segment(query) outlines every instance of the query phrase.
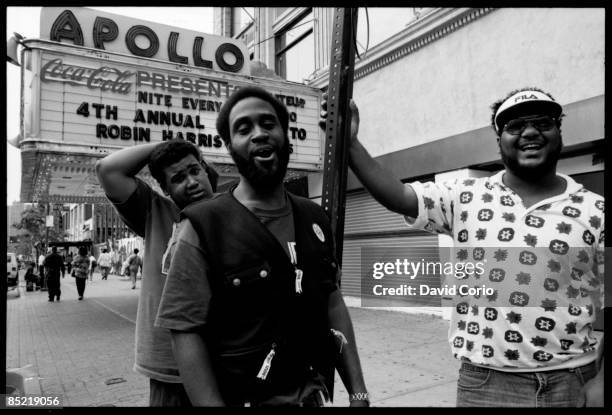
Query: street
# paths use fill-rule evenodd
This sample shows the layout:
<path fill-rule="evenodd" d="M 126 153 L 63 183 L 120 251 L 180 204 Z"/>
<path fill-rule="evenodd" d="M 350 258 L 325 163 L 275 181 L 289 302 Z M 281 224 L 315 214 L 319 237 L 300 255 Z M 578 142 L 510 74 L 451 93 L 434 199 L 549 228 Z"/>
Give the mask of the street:
<path fill-rule="evenodd" d="M 63 397 L 63 406 L 148 406 L 148 379 L 132 371 L 134 340 L 134 331 L 139 288 L 132 291 L 129 278 L 110 275 L 108 280 L 101 280 L 99 272 L 95 274 L 93 282 L 88 281 L 83 301 L 78 301 L 74 279 L 67 275 L 61 282 L 61 302 L 48 302 L 47 292 L 26 292 L 21 271 L 20 280 L 21 297 L 7 299 L 7 369 L 27 367 L 29 371 L 38 374 L 41 393 L 46 396 L 57 395 Z M 396 407 L 401 406 L 454 406 L 458 363 L 452 357 L 446 340 L 447 322 L 435 316 L 350 307 L 366 383 L 371 396 L 372 406 Z M 348 406 L 348 397 L 337 375 L 334 406 Z"/>

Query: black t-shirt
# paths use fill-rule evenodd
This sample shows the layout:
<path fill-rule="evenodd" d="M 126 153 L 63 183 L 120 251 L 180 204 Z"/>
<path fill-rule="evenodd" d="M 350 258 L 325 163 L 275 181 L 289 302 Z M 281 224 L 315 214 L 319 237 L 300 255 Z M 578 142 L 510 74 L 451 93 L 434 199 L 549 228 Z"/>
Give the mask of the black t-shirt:
<path fill-rule="evenodd" d="M 45 259 L 43 263 L 44 267 L 48 269 L 50 273 L 59 273 L 64 267 L 64 263 L 63 259 L 59 254 L 55 253 L 50 253 Z"/>

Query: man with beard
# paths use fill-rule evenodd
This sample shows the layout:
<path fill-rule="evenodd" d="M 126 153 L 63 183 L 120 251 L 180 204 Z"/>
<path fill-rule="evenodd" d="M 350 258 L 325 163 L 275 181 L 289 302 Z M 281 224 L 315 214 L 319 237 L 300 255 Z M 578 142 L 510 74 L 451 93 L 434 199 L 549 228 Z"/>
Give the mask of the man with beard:
<path fill-rule="evenodd" d="M 569 177 L 555 171 L 562 147 L 561 131 L 562 107 L 550 95 L 537 88 L 523 88 L 492 104 L 492 124 L 506 169 L 490 177 L 463 179 L 445 183 L 401 183 L 375 161 L 357 139 L 359 120 L 358 108 L 352 103 L 351 138 L 349 148 L 350 166 L 367 190 L 385 207 L 403 215 L 409 227 L 453 236 L 457 258 L 463 250 L 463 259 L 478 258 L 493 268 L 482 275 L 460 280 L 460 284 L 485 285 L 495 291 L 489 296 L 462 297 L 453 309 L 448 339 L 454 356 L 462 361 L 458 379 L 457 406 L 575 406 L 580 403 L 597 406 L 603 404 L 602 334 L 593 331 L 597 308 L 603 304 L 604 201 L 602 197 L 589 191 Z"/>
<path fill-rule="evenodd" d="M 198 148 L 185 140 L 172 140 L 159 143 L 144 144 L 123 149 L 107 156 L 96 164 L 98 179 L 107 196 L 123 220 L 135 233 L 144 238 L 144 256 L 141 265 L 143 275 L 136 320 L 134 371 L 150 378 L 149 406 L 189 406 L 189 401 L 180 379 L 177 364 L 173 356 L 170 336 L 167 331 L 154 327 L 153 323 L 163 288 L 162 257 L 170 244 L 169 240 L 176 229 L 180 210 L 190 203 L 209 197 L 216 188 L 218 175 L 214 169 L 205 163 Z M 147 165 L 152 176 L 156 179 L 165 195 L 160 194 L 136 176 Z"/>
<path fill-rule="evenodd" d="M 320 406 L 333 395 L 333 374 L 336 366 L 347 389 L 351 406 L 367 406 L 369 402 L 361 370 L 351 320 L 338 287 L 339 270 L 333 256 L 333 238 L 328 220 L 321 208 L 309 200 L 287 193 L 283 183 L 289 159 L 288 110 L 269 93 L 258 87 L 246 87 L 238 90 L 224 103 L 217 120 L 217 129 L 237 166 L 240 176 L 239 183 L 227 192 L 190 206 L 182 212 L 186 220 L 178 239 L 155 324 L 171 330 L 175 355 L 184 384 L 193 405 L 264 406 L 290 405 L 299 406 Z"/>

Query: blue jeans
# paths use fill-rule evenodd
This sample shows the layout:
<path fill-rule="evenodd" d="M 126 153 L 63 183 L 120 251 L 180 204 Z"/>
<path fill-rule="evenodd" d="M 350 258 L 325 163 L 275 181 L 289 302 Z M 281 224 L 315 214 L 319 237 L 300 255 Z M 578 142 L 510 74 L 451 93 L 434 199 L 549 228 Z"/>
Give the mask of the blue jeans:
<path fill-rule="evenodd" d="M 459 373 L 457 392 L 457 407 L 576 407 L 580 398 L 583 385 L 597 374 L 596 362 L 574 369 L 566 369 L 541 372 L 532 372 L 512 373 L 479 367 L 463 361 Z"/>

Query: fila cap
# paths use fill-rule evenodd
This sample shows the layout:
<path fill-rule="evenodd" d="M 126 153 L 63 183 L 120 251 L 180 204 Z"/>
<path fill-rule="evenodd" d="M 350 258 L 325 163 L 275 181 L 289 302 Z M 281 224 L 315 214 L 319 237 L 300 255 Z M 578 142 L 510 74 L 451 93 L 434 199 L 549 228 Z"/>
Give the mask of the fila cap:
<path fill-rule="evenodd" d="M 507 121 L 518 116 L 547 114 L 557 118 L 562 114 L 562 109 L 561 105 L 547 95 L 539 91 L 533 90 L 524 90 L 516 93 L 505 100 L 497 110 L 494 121 L 497 133 L 500 134 L 503 127 Z"/>

